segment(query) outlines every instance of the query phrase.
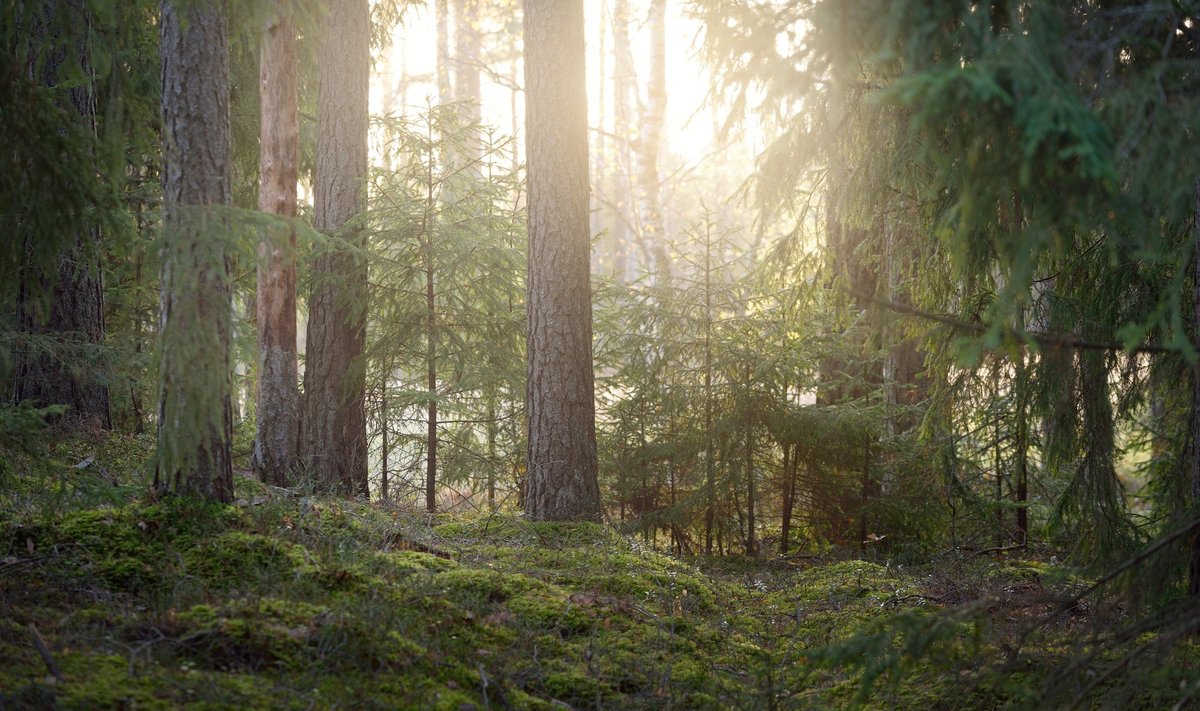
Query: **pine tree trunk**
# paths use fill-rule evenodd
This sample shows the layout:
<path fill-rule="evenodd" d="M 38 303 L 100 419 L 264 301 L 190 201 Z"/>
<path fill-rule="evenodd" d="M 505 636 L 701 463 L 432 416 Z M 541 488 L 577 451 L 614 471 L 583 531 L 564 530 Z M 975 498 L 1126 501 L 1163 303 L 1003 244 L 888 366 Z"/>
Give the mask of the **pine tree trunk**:
<path fill-rule="evenodd" d="M 436 78 L 439 104 L 449 103 L 452 99 L 452 92 L 450 68 L 449 6 L 448 8 L 448 0 L 435 0 L 436 28 Z"/>
<path fill-rule="evenodd" d="M 795 489 L 794 484 L 795 479 L 792 468 L 792 447 L 784 442 L 783 447 L 781 495 L 782 507 L 781 516 L 782 521 L 781 530 L 780 554 L 785 556 L 789 552 L 791 524 L 793 510 Z"/>
<path fill-rule="evenodd" d="M 362 362 L 365 342 L 366 263 L 361 253 L 366 242 L 353 220 L 364 209 L 367 167 L 369 53 L 369 13 L 367 0 L 331 0 L 319 56 L 320 73 L 317 118 L 318 133 L 314 215 L 316 229 L 339 238 L 339 247 L 320 254 L 313 262 L 313 286 L 309 304 L 301 447 L 321 486 L 340 494 L 368 495 L 365 420 L 365 372 Z"/>
<path fill-rule="evenodd" d="M 637 252 L 628 225 L 633 192 L 632 179 L 631 138 L 633 130 L 634 90 L 637 84 L 636 70 L 632 54 L 629 33 L 629 0 L 615 0 L 612 18 L 614 53 L 613 98 L 614 106 L 614 165 L 612 169 L 615 221 L 613 228 L 614 238 L 617 245 L 617 279 L 622 282 L 634 280 L 637 269 Z"/>
<path fill-rule="evenodd" d="M 432 235 L 427 229 L 426 260 L 425 268 L 426 284 L 427 349 L 426 357 L 428 397 L 427 414 L 427 454 L 426 492 L 426 510 L 431 513 L 436 512 L 436 493 L 438 457 L 438 443 L 437 362 L 438 352 L 437 313 L 436 308 Z"/>
<path fill-rule="evenodd" d="M 82 231 L 64 251 L 53 274 L 33 274 L 19 285 L 16 312 L 17 330 L 38 340 L 49 336 L 58 347 L 52 351 L 30 343 L 20 344 L 14 353 L 14 400 L 41 407 L 57 404 L 70 406 L 59 422 L 74 427 L 110 429 L 112 425 L 108 388 L 93 350 L 103 344 L 105 333 L 104 304 L 99 255 L 101 235 L 95 227 Z M 89 83 L 68 90 L 62 105 L 73 121 L 96 132 L 96 99 L 94 87 Z M 69 50 L 61 50 L 44 59 L 38 78 L 44 86 L 55 89 L 63 78 L 59 73 Z M 49 34 L 56 8 L 54 3 L 45 3 L 42 23 L 36 23 L 31 34 L 44 41 L 54 38 L 36 36 Z M 77 49 L 78 59 L 86 74 L 91 72 L 86 44 L 81 42 Z"/>
<path fill-rule="evenodd" d="M 70 406 L 59 422 L 72 427 L 111 429 L 108 387 L 96 371 L 95 356 L 90 350 L 102 345 L 105 331 L 103 291 L 98 261 L 98 235 L 94 232 L 79 239 L 61 258 L 52 287 L 39 279 L 36 285 L 23 283 L 19 290 L 17 310 L 18 329 L 21 333 L 40 338 L 52 337 L 57 345 L 56 352 L 33 346 L 19 347 L 14 354 L 15 400 L 41 406 L 61 404 Z M 48 311 L 38 308 L 39 295 L 49 291 Z"/>
<path fill-rule="evenodd" d="M 1193 383 L 1191 409 L 1191 425 L 1192 447 L 1191 451 L 1190 484 L 1193 514 L 1200 512 L 1200 362 L 1193 367 Z M 1200 345 L 1200 180 L 1195 187 L 1194 202 L 1193 285 L 1193 343 Z M 1189 567 L 1189 593 L 1194 598 L 1200 598 L 1200 525 L 1193 534 Z"/>
<path fill-rule="evenodd" d="M 284 487 L 295 461 L 298 430 L 298 403 L 296 337 L 296 295 L 295 232 L 290 226 L 264 235 L 259 245 L 256 304 L 259 357 L 254 465 L 265 482 Z M 298 172 L 298 101 L 296 70 L 296 31 L 282 0 L 276 0 L 277 17 L 268 24 L 264 34 L 260 64 L 261 136 L 259 209 L 263 212 L 291 218 L 296 215 L 296 188 Z"/>
<path fill-rule="evenodd" d="M 665 33 L 666 21 L 666 0 L 651 0 L 648 21 L 651 33 L 650 69 L 647 88 L 647 98 L 643 113 L 638 143 L 641 240 L 646 250 L 653 256 L 655 274 L 662 279 L 670 278 L 669 252 L 661 208 L 658 160 L 663 137 L 663 128 L 667 102 Z"/>
<path fill-rule="evenodd" d="M 600 520 L 601 510 L 597 476 L 592 349 L 587 115 L 582 0 L 526 0 L 524 12 L 529 236 L 527 297 L 528 321 L 527 401 L 528 431 L 526 514 L 534 520 Z"/>
<path fill-rule="evenodd" d="M 158 423 L 158 460 L 155 476 L 155 489 L 227 502 L 233 495 L 230 443 L 232 434 L 231 385 L 231 292 L 225 228 L 219 215 L 208 208 L 231 204 L 228 60 L 223 5 L 188 4 L 183 12 L 170 0 L 163 3 L 160 27 L 161 41 L 164 160 L 164 246 L 161 276 L 160 342 L 160 393 Z"/>
<path fill-rule="evenodd" d="M 465 102 L 463 109 L 463 123 L 470 123 L 479 121 L 481 117 L 480 54 L 480 39 L 477 27 L 478 0 L 456 0 L 454 9 L 455 21 L 455 87 L 456 101 Z"/>

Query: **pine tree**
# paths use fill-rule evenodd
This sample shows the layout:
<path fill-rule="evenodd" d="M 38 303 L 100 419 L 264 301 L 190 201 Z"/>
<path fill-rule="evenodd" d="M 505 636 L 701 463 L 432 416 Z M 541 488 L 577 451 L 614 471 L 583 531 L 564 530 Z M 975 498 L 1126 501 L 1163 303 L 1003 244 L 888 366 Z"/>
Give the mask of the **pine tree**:
<path fill-rule="evenodd" d="M 160 347 L 159 353 L 160 385 L 156 489 L 221 501 L 233 500 L 231 445 L 232 423 L 230 367 L 231 311 L 228 254 L 228 227 L 219 208 L 230 204 L 230 142 L 227 31 L 223 6 L 187 4 L 184 9 L 169 1 L 163 4 L 160 24 L 162 68 L 164 160 L 164 250 L 161 274 Z"/>
<path fill-rule="evenodd" d="M 534 520 L 599 520 L 601 513 L 597 475 L 592 354 L 587 113 L 582 0 L 526 0 L 524 17 L 525 41 L 526 128 L 529 193 L 528 340 L 527 414 L 529 425 L 525 511 Z"/>
<path fill-rule="evenodd" d="M 263 480 L 283 487 L 295 461 L 299 418 L 296 343 L 296 236 L 292 225 L 282 224 L 266 227 L 259 246 L 256 299 L 259 357 L 254 464 Z M 299 144 L 298 105 L 295 26 L 284 2 L 275 2 L 275 15 L 269 20 L 264 33 L 260 64 L 261 142 L 259 210 L 286 218 L 295 218 Z"/>
<path fill-rule="evenodd" d="M 356 219 L 365 206 L 367 165 L 369 52 L 370 42 L 369 10 L 367 0 L 334 0 L 330 5 L 320 52 L 320 75 L 317 119 L 318 129 L 314 219 L 316 228 L 330 237 L 328 244 L 314 257 L 307 340 L 301 444 L 306 464 L 313 469 L 320 486 L 345 494 L 366 495 L 368 491 L 364 399 L 365 297 L 367 284 L 365 242 Z"/>

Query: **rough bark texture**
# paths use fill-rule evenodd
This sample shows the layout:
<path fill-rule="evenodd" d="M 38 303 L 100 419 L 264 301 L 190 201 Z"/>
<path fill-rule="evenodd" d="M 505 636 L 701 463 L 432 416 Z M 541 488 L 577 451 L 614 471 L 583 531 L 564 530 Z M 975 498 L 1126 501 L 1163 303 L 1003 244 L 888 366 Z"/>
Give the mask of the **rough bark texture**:
<path fill-rule="evenodd" d="M 326 20 L 326 29 L 319 53 L 318 132 L 314 215 L 316 229 L 329 234 L 340 234 L 347 248 L 325 251 L 313 261 L 313 288 L 309 302 L 304 402 L 301 441 L 306 460 L 322 487 L 345 494 L 367 494 L 367 449 L 364 412 L 365 374 L 361 361 L 365 343 L 365 317 L 366 263 L 362 258 L 363 238 L 353 226 L 346 224 L 364 208 L 367 167 L 369 48 L 369 16 L 367 0 L 332 0 Z"/>
<path fill-rule="evenodd" d="M 534 520 L 599 520 L 601 513 L 597 475 L 594 411 L 594 378 L 592 365 L 588 156 L 582 0 L 526 0 L 524 7 L 527 162 L 529 190 L 528 342 L 527 387 L 528 436 L 526 514 Z"/>
<path fill-rule="evenodd" d="M 105 330 L 102 282 L 97 262 L 98 236 L 94 233 L 79 238 L 77 244 L 62 256 L 51 290 L 48 307 L 44 312 L 36 307 L 37 301 L 28 284 L 21 285 L 17 310 L 19 332 L 38 339 L 47 338 L 54 340 L 54 350 L 30 345 L 18 348 L 14 354 L 15 402 L 29 402 L 38 406 L 65 404 L 71 408 L 61 418 L 61 423 L 73 427 L 110 429 L 111 421 L 108 388 L 98 373 L 93 353 L 87 352 L 103 343 Z M 37 287 L 38 292 L 47 288 L 44 282 Z"/>
<path fill-rule="evenodd" d="M 228 261 L 220 214 L 206 208 L 228 205 L 231 199 L 229 97 L 226 21 L 222 4 L 187 4 L 186 16 L 171 2 L 163 2 L 160 28 L 161 38 L 164 157 L 163 175 L 165 244 L 161 277 L 160 341 L 160 390 L 158 432 L 159 459 L 155 477 L 156 489 L 230 502 L 233 492 L 230 445 L 232 428 L 230 362 L 231 298 Z"/>
<path fill-rule="evenodd" d="M 286 487 L 289 472 L 295 463 L 298 428 L 298 403 L 296 337 L 296 292 L 295 233 L 292 228 L 281 228 L 265 235 L 259 245 L 256 300 L 259 364 L 254 465 L 264 481 Z M 296 32 L 283 2 L 276 2 L 279 17 L 270 21 L 264 33 L 260 62 L 260 98 L 261 108 L 259 209 L 263 212 L 288 217 L 295 217 L 298 168 L 298 115 L 296 67 Z"/>
<path fill-rule="evenodd" d="M 82 232 L 64 252 L 55 271 L 49 274 L 29 274 L 19 286 L 16 312 L 18 332 L 34 337 L 14 351 L 14 401 L 43 406 L 62 404 L 70 406 L 60 422 L 71 426 L 111 428 L 109 390 L 93 353 L 89 351 L 103 343 L 105 331 L 103 290 L 99 262 L 99 230 L 93 228 Z M 62 104 L 73 121 L 95 132 L 96 99 L 93 85 L 87 84 L 68 90 Z M 60 71 L 68 52 L 61 49 L 45 59 L 38 78 L 46 87 L 56 87 L 61 80 Z M 56 8 L 54 3 L 46 3 L 44 21 L 36 25 L 30 34 L 41 40 L 52 40 L 50 28 Z M 78 47 L 78 58 L 86 72 L 90 69 L 87 49 L 82 41 Z M 52 340 L 54 349 L 40 347 L 35 341 Z"/>

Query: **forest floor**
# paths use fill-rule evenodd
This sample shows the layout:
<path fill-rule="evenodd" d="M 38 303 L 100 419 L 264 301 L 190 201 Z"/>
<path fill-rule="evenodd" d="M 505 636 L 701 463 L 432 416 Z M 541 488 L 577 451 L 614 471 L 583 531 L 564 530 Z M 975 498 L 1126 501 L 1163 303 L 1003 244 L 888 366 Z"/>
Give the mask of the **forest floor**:
<path fill-rule="evenodd" d="M 236 505 L 205 505 L 178 499 L 150 501 L 135 477 L 153 443 L 148 438 L 112 437 L 57 445 L 55 457 L 70 464 L 51 477 L 26 476 L 22 462 L 10 463 L 0 508 L 0 708 L 316 708 L 555 709 L 844 708 L 1039 708 L 1070 705 L 1079 696 L 1084 707 L 1184 708 L 1200 674 L 1200 644 L 1186 643 L 1134 685 L 1113 678 L 1059 673 L 1083 653 L 1107 654 L 1092 632 L 1099 612 L 1080 602 L 1063 611 L 1062 602 L 1088 582 L 1072 571 L 1037 561 L 960 555 L 904 566 L 832 552 L 784 559 L 676 559 L 596 524 L 537 524 L 510 515 L 436 516 L 374 504 L 298 495 L 239 477 Z"/>

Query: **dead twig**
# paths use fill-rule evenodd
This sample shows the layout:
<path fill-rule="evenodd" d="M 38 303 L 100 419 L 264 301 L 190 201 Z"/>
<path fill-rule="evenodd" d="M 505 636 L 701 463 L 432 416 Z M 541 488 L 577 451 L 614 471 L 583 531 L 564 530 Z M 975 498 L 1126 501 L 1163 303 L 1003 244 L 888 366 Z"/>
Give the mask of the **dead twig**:
<path fill-rule="evenodd" d="M 34 644 L 39 654 L 42 658 L 50 674 L 54 677 L 56 681 L 61 683 L 64 677 L 49 649 L 45 641 L 32 621 L 28 626 Z"/>

